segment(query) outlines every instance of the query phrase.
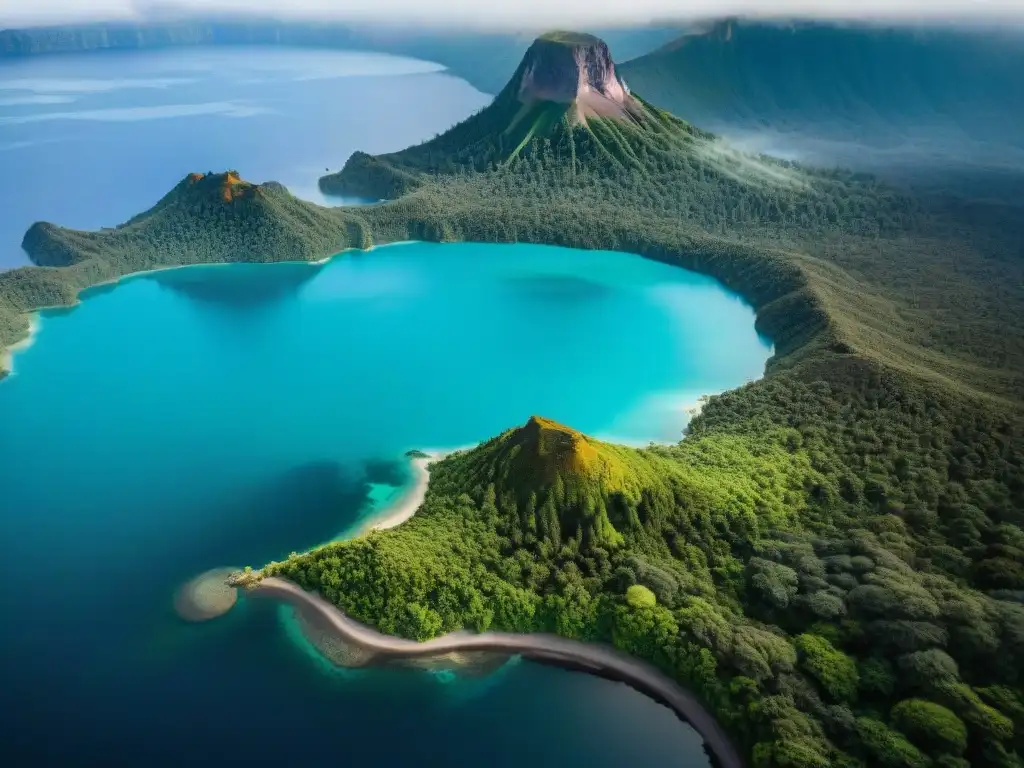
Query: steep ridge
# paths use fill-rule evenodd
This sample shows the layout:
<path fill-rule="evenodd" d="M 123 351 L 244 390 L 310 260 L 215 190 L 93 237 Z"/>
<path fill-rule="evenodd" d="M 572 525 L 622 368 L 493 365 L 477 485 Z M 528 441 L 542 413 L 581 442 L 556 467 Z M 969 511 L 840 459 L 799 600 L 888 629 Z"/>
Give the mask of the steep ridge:
<path fill-rule="evenodd" d="M 1000 147 L 1024 151 L 1024 133 L 1018 129 L 1024 113 L 1024 83 L 1017 73 L 1024 70 L 1024 34 L 995 35 L 949 29 L 887 29 L 859 26 L 834 26 L 814 23 L 778 24 L 726 21 L 692 33 L 622 66 L 620 72 L 634 90 L 672 111 L 713 130 L 729 134 L 747 131 L 769 134 L 777 132 L 888 149 L 950 157 L 980 157 L 1000 159 Z M 856 152 L 842 157 L 857 162 Z M 899 156 L 886 156 L 887 161 L 899 161 Z"/>

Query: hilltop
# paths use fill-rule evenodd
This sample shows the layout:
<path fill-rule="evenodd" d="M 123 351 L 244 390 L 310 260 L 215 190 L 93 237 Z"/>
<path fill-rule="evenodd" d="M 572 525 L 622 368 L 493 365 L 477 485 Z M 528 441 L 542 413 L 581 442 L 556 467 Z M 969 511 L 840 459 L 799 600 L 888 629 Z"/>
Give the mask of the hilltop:
<path fill-rule="evenodd" d="M 340 172 L 322 177 L 319 184 L 325 192 L 372 193 L 389 199 L 415 188 L 424 174 L 452 172 L 459 167 L 479 171 L 513 162 L 525 153 L 529 156 L 539 142 L 575 163 L 635 163 L 638 158 L 628 148 L 689 141 L 703 135 L 691 126 L 647 104 L 628 92 L 617 74 L 608 46 L 595 36 L 553 31 L 536 39 L 526 52 L 513 75 L 489 106 L 431 141 L 396 153 L 375 157 L 356 152 Z"/>
<path fill-rule="evenodd" d="M 471 485 L 493 483 L 497 506 L 511 528 L 521 535 L 528 532 L 557 549 L 563 541 L 575 538 L 586 548 L 596 545 L 615 546 L 623 542 L 621 531 L 638 519 L 638 507 L 644 489 L 660 485 L 656 471 L 635 452 L 590 438 L 571 428 L 542 417 L 533 416 L 522 426 L 508 431 L 481 446 L 458 460 L 458 475 Z"/>

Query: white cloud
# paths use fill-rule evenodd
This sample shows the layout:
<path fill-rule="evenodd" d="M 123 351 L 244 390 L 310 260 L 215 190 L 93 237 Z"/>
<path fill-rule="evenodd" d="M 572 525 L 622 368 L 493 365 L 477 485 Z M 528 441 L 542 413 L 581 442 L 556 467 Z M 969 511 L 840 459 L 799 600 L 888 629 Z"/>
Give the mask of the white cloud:
<path fill-rule="evenodd" d="M 596 27 L 623 24 L 719 17 L 733 15 L 903 21 L 947 20 L 987 22 L 1024 22 L 1024 0 L 605 0 L 599 3 L 592 0 L 519 0 L 500 2 L 490 0 L 292 0 L 286 4 L 276 0 L 69 0 L 0 0 L 0 27 L 94 20 L 143 19 L 158 15 L 231 13 L 301 19 L 323 19 L 460 26 L 536 29 L 555 25 Z"/>

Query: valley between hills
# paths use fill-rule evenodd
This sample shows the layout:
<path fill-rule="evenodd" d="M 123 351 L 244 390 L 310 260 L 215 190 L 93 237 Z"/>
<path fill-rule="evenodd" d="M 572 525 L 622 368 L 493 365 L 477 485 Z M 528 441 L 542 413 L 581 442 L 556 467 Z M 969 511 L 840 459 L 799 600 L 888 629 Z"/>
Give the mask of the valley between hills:
<path fill-rule="evenodd" d="M 607 643 L 648 662 L 698 695 L 752 766 L 1021 766 L 1024 734 L 1024 231 L 1016 206 L 1001 200 L 957 199 L 896 187 L 865 174 L 819 169 L 742 152 L 624 87 L 605 44 L 589 35 L 554 33 L 537 38 L 494 103 L 431 141 L 387 156 L 356 153 L 322 188 L 386 201 L 366 207 L 327 209 L 297 199 L 278 183 L 250 184 L 236 172 L 189 175 L 151 209 L 114 229 L 83 233 L 40 222 L 25 234 L 24 247 L 36 265 L 0 274 L 0 345 L 8 348 L 26 335 L 32 310 L 73 304 L 83 288 L 137 271 L 206 262 L 316 260 L 345 250 L 404 240 L 526 242 L 626 251 L 714 276 L 749 300 L 776 348 L 763 379 L 711 398 L 680 444 L 637 449 L 603 443 L 541 416 L 434 464 L 424 504 L 405 524 L 263 566 L 259 574 L 287 578 L 384 633 L 422 641 L 457 630 L 553 633 L 576 640 Z"/>

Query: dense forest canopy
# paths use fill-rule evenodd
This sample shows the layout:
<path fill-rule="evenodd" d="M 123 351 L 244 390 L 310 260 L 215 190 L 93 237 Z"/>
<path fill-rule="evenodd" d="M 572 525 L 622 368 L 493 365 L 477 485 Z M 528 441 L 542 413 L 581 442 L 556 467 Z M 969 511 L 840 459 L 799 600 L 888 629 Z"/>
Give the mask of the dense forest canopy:
<path fill-rule="evenodd" d="M 116 230 L 84 234 L 36 224 L 25 245 L 40 267 L 0 275 L 0 311 L 9 343 L 30 307 L 71 301 L 81 284 L 155 264 L 224 259 L 310 258 L 339 248 L 405 239 L 545 242 L 587 248 L 617 248 L 712 274 L 747 297 L 776 347 L 764 379 L 711 398 L 679 444 L 640 450 L 602 443 L 540 416 L 475 448 L 434 463 L 427 498 L 416 517 L 398 528 L 327 546 L 262 570 L 287 576 L 383 631 L 422 639 L 460 628 L 550 632 L 613 644 L 652 662 L 699 694 L 758 768 L 1022 766 L 1024 741 L 1024 226 L 1006 203 L 922 196 L 864 176 L 746 155 L 639 97 L 618 117 L 581 116 L 575 104 L 521 98 L 515 77 L 490 107 L 423 145 L 379 158 L 358 153 L 324 186 L 391 200 L 364 208 L 328 210 L 297 201 L 276 185 L 249 186 L 232 174 L 187 180 L 152 210 Z"/>

